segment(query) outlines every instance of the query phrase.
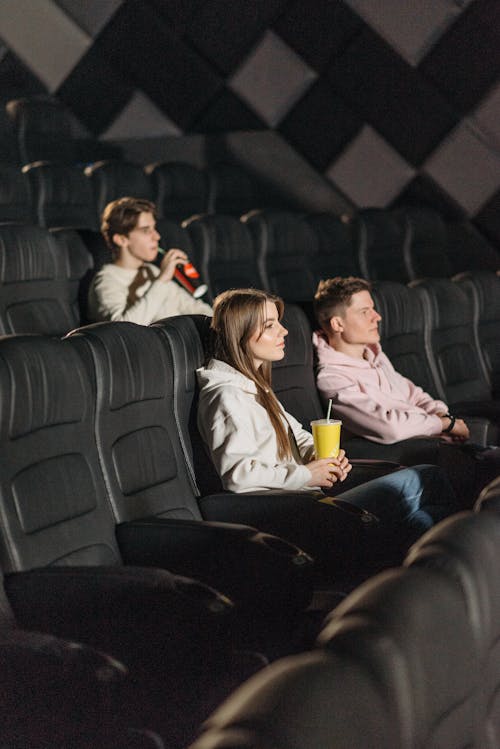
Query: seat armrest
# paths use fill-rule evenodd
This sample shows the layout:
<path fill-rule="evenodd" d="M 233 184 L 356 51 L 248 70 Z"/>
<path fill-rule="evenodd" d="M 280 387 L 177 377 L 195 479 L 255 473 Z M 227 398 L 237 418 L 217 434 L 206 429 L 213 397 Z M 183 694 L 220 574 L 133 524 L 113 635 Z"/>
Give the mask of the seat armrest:
<path fill-rule="evenodd" d="M 100 726 L 100 730 L 114 721 L 117 709 L 121 701 L 121 686 L 128 672 L 124 665 L 107 655 L 81 644 L 64 640 L 45 634 L 14 629 L 0 633 L 0 689 L 3 697 L 0 703 L 0 720 L 2 744 L 9 745 L 38 746 L 43 736 L 51 746 L 67 746 L 72 732 L 79 733 L 87 727 Z"/>
<path fill-rule="evenodd" d="M 197 647 L 206 652 L 207 643 L 216 643 L 226 630 L 232 615 L 233 604 L 228 598 L 199 582 L 174 575 L 164 570 L 117 566 L 113 567 L 47 567 L 5 575 L 5 589 L 16 618 L 21 627 L 83 642 L 117 657 L 128 665 L 137 658 L 140 663 L 161 661 L 172 668 L 190 654 L 198 657 Z"/>
<path fill-rule="evenodd" d="M 201 580 L 229 595 L 240 609 L 256 608 L 263 614 L 271 612 L 295 612 L 304 610 L 310 602 L 313 589 L 313 559 L 298 547 L 274 535 L 261 532 L 252 527 L 230 523 L 154 518 L 121 523 L 116 530 L 119 547 L 127 564 L 167 568 L 171 571 Z"/>

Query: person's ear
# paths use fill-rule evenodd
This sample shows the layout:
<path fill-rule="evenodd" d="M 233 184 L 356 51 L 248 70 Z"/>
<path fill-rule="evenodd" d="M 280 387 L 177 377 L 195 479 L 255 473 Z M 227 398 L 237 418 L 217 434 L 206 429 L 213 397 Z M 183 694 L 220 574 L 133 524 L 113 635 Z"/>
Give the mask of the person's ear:
<path fill-rule="evenodd" d="M 127 236 L 123 234 L 115 233 L 112 238 L 113 243 L 117 246 L 121 248 L 125 247 L 126 244 L 128 240 Z"/>
<path fill-rule="evenodd" d="M 344 328 L 342 319 L 340 316 L 336 315 L 337 316 L 332 316 L 329 321 L 330 327 L 332 332 L 335 333 L 340 333 L 342 332 Z"/>

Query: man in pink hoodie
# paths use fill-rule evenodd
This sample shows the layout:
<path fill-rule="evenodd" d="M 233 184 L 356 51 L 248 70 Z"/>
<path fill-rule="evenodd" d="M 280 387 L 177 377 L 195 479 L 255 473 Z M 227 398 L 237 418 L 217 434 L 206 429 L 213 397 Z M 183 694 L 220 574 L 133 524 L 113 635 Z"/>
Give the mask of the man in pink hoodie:
<path fill-rule="evenodd" d="M 322 331 L 312 334 L 318 360 L 317 381 L 318 389 L 325 400 L 332 399 L 335 413 L 350 432 L 381 444 L 390 444 L 415 437 L 438 436 L 449 442 L 462 442 L 469 438 L 469 429 L 464 421 L 451 415 L 445 402 L 434 399 L 417 385 L 397 372 L 381 348 L 378 327 L 381 317 L 376 310 L 370 293 L 371 284 L 364 279 L 351 277 L 345 278 L 338 277 L 320 282 L 314 299 L 314 310 Z"/>
<path fill-rule="evenodd" d="M 364 279 L 351 277 L 345 278 L 338 277 L 320 282 L 314 300 L 314 310 L 321 329 L 313 335 L 313 342 L 317 355 L 317 386 L 324 400 L 332 399 L 335 416 L 342 419 L 344 428 L 353 434 L 385 446 L 394 445 L 395 452 L 379 455 L 376 448 L 373 457 L 393 458 L 410 466 L 413 454 L 405 448 L 404 455 L 399 455 L 397 443 L 417 437 L 436 438 L 434 446 L 425 445 L 422 439 L 415 452 L 417 462 L 436 463 L 446 470 L 457 494 L 464 507 L 470 507 L 480 490 L 500 473 L 500 449 L 492 446 L 488 450 L 472 443 L 462 446 L 470 437 L 468 425 L 462 420 L 450 414 L 445 403 L 434 398 L 417 385 L 397 372 L 381 349 L 378 325 L 381 319 L 370 294 L 371 284 Z"/>

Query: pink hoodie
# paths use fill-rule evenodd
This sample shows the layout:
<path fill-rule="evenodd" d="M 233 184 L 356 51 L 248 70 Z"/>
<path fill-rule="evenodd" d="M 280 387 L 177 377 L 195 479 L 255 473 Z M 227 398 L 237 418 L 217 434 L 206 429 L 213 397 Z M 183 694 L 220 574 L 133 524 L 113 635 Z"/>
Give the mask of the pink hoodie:
<path fill-rule="evenodd" d="M 421 436 L 436 436 L 442 433 L 442 423 L 437 413 L 447 413 L 448 407 L 444 402 L 436 400 L 411 381 L 397 372 L 378 344 L 366 346 L 363 359 L 358 359 L 336 351 L 321 333 L 313 333 L 313 343 L 318 357 L 317 383 L 318 389 L 325 400 L 332 399 L 334 414 L 342 419 L 345 426 L 349 431 L 376 442 L 388 444 L 409 438 Z"/>

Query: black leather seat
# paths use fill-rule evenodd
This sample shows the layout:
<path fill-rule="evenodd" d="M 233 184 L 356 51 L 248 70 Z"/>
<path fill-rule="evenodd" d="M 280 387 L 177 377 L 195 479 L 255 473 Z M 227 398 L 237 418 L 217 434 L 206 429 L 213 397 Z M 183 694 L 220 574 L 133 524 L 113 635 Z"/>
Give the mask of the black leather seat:
<path fill-rule="evenodd" d="M 454 582 L 435 569 L 400 568 L 387 571 L 366 582 L 339 604 L 329 616 L 318 640 L 321 646 L 336 653 L 338 646 L 352 654 L 370 675 L 376 684 L 384 684 L 387 702 L 396 704 L 397 723 L 401 733 L 401 741 L 387 746 L 418 747 L 429 749 L 462 749 L 479 746 L 482 726 L 477 713 L 477 705 L 481 688 L 481 647 L 477 640 L 464 597 Z M 363 714 L 359 712 L 352 716 L 352 721 L 363 721 Z"/>
<path fill-rule="evenodd" d="M 8 101 L 6 108 L 7 112 L 11 120 L 17 136 L 19 153 L 23 164 L 41 160 L 56 161 L 72 164 L 77 163 L 77 150 L 71 129 L 71 121 L 68 113 L 60 101 L 48 96 L 38 96 Z"/>
<path fill-rule="evenodd" d="M 210 706 L 256 668 L 255 660 L 234 655 L 228 636 L 233 607 L 229 599 L 198 582 L 159 569 L 125 566 L 115 537 L 115 521 L 107 495 L 94 434 L 94 395 L 87 372 L 73 345 L 43 336 L 16 336 L 0 340 L 0 402 L 7 405 L 0 418 L 0 565 L 5 572 L 5 590 L 20 627 L 80 641 L 109 653 L 123 660 L 131 670 L 132 682 L 127 704 L 132 714 L 139 708 L 152 728 L 156 726 L 163 736 L 176 737 L 181 747 Z M 132 433 L 114 447 L 117 454 L 125 443 L 130 450 L 137 446 Z M 124 393 L 120 387 L 115 396 L 120 399 Z"/>
<path fill-rule="evenodd" d="M 52 230 L 51 233 L 64 248 L 64 252 L 66 271 L 69 287 L 70 302 L 76 319 L 79 325 L 85 324 L 88 320 L 87 314 L 88 290 L 94 271 L 94 260 L 87 246 L 78 231 L 72 229 L 63 228 Z"/>
<path fill-rule="evenodd" d="M 479 342 L 490 380 L 493 399 L 500 399 L 500 277 L 497 273 L 485 271 L 475 271 L 461 274 L 454 279 L 466 292 L 472 305 L 474 320 L 477 331 Z"/>
<path fill-rule="evenodd" d="M 269 644 L 277 628 L 283 653 L 290 644 L 284 639 L 293 635 L 297 617 L 309 604 L 312 593 L 312 561 L 296 547 L 280 539 L 244 526 L 234 526 L 202 522 L 196 490 L 185 459 L 181 437 L 174 414 L 174 371 L 169 349 L 164 345 L 157 329 L 126 323 L 103 323 L 84 328 L 66 340 L 65 344 L 79 350 L 89 369 L 89 374 L 96 384 L 96 442 L 117 526 L 117 537 L 126 562 L 161 567 L 200 579 L 230 595 L 245 617 L 244 628 L 252 631 L 252 642 L 256 641 L 258 632 Z"/>
<path fill-rule="evenodd" d="M 390 277 L 379 276 L 384 280 L 400 280 L 405 281 L 428 277 L 450 277 L 454 271 L 452 263 L 448 255 L 448 232 L 446 222 L 438 212 L 428 207 L 411 205 L 399 208 L 394 213 L 402 223 L 406 224 L 405 253 L 408 270 L 408 278 L 394 279 Z"/>
<path fill-rule="evenodd" d="M 89 182 L 80 168 L 72 164 L 66 164 L 44 161 L 39 161 L 24 165 L 23 171 L 29 183 L 30 197 L 33 212 L 39 225 L 47 228 L 68 227 L 80 229 L 97 230 L 98 226 L 98 219 L 91 187 Z"/>
<path fill-rule="evenodd" d="M 32 216 L 27 182 L 25 177 L 22 172 L 20 167 L 13 164 L 0 163 L 0 222 L 32 223 Z"/>
<path fill-rule="evenodd" d="M 208 520 L 248 524 L 291 541 L 315 558 L 318 581 L 344 589 L 373 569 L 372 542 L 377 547 L 380 532 L 385 532 L 373 519 L 346 503 L 318 492 L 276 493 L 267 491 L 259 494 L 220 492 L 221 484 L 199 434 L 197 426 L 198 387 L 196 377 L 196 369 L 204 364 L 210 345 L 209 318 L 193 315 L 165 319 L 151 326 L 160 331 L 171 353 L 174 379 L 174 416 L 187 464 L 196 487 L 201 515 Z M 364 481 L 396 468 L 395 463 L 381 466 L 369 465 L 362 475 Z"/>
<path fill-rule="evenodd" d="M 358 260 L 352 220 L 344 219 L 330 213 L 314 213 L 306 216 L 305 219 L 315 232 L 318 244 L 318 255 L 314 265 L 316 281 L 337 276 L 362 276 Z"/>
<path fill-rule="evenodd" d="M 150 177 L 153 188 L 154 199 L 157 206 L 158 213 L 161 218 L 167 218 L 180 223 L 195 214 L 204 213 L 208 210 L 208 199 L 209 191 L 207 174 L 197 167 L 186 162 L 173 161 L 151 164 L 145 167 L 145 171 Z"/>
<path fill-rule="evenodd" d="M 358 211 L 353 220 L 353 227 L 358 261 L 362 277 L 373 281 L 382 279 L 395 281 L 406 282 L 412 277 L 409 271 L 407 253 L 407 224 L 397 214 L 386 209 L 372 208 L 368 208 Z"/>
<path fill-rule="evenodd" d="M 257 256 L 252 242 L 252 238 L 247 226 L 234 217 L 220 214 L 212 215 L 193 216 L 183 224 L 191 238 L 200 272 L 209 287 L 209 294 L 212 299 L 227 288 L 247 287 L 261 288 L 263 283 L 259 268 Z"/>
<path fill-rule="evenodd" d="M 113 200 L 128 196 L 154 201 L 154 195 L 153 186 L 142 166 L 122 160 L 109 159 L 96 162 L 85 168 L 85 174 L 90 183 L 98 216 L 100 217 L 106 205 Z"/>
<path fill-rule="evenodd" d="M 313 269 L 313 265 L 318 255 L 318 247 L 316 235 L 309 224 L 304 221 L 301 214 L 288 211 L 262 210 L 264 211 L 254 211 L 240 218 L 251 232 L 262 281 L 262 287 L 281 296 L 287 301 L 293 302 L 304 301 L 309 302 L 313 297 L 317 284 Z"/>
<path fill-rule="evenodd" d="M 454 274 L 465 272 L 488 271 L 494 272 L 500 269 L 500 253 L 469 220 L 447 222 L 447 254 Z"/>
<path fill-rule="evenodd" d="M 363 655 L 339 644 L 331 653 L 311 652 L 289 657 L 274 663 L 240 687 L 205 723 L 200 736 L 189 749 L 310 749 L 380 749 L 385 746 L 394 749 L 407 749 L 407 725 L 401 725 L 403 719 L 393 685 L 376 679 L 366 664 Z M 394 653 L 385 653 L 392 666 L 395 659 Z"/>
<path fill-rule="evenodd" d="M 208 212 L 214 214 L 224 214 L 238 217 L 260 206 L 259 191 L 255 179 L 242 167 L 237 164 L 221 162 L 209 167 L 207 171 L 209 185 Z"/>
<path fill-rule="evenodd" d="M 421 295 L 425 313 L 424 322 L 427 326 L 425 333 L 428 342 L 427 351 L 431 364 L 439 379 L 442 393 L 452 412 L 466 417 L 467 415 L 484 417 L 498 424 L 500 420 L 500 401 L 493 400 L 491 387 L 486 366 L 480 345 L 472 305 L 463 288 L 447 279 L 435 278 L 415 282 L 415 288 Z"/>
<path fill-rule="evenodd" d="M 76 265 L 70 260 L 65 248 L 46 230 L 37 226 L 7 224 L 0 226 L 0 334 L 41 333 L 51 335 L 62 335 L 80 324 L 80 319 L 76 306 L 77 296 L 77 277 L 84 269 L 80 262 Z"/>
<path fill-rule="evenodd" d="M 459 513 L 444 521 L 424 535 L 412 548 L 405 562 L 406 566 L 430 568 L 437 571 L 456 587 L 463 599 L 472 629 L 473 641 L 470 645 L 479 648 L 479 670 L 480 674 L 478 708 L 478 720 L 482 730 L 475 746 L 494 749 L 500 745 L 500 587 L 498 583 L 498 569 L 500 562 L 500 514 L 496 512 Z"/>

